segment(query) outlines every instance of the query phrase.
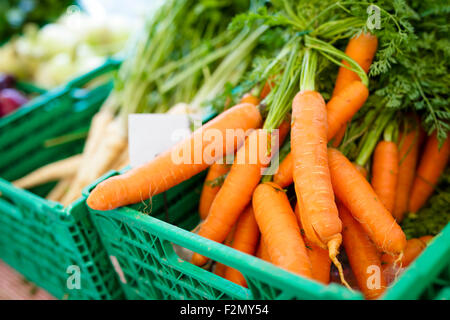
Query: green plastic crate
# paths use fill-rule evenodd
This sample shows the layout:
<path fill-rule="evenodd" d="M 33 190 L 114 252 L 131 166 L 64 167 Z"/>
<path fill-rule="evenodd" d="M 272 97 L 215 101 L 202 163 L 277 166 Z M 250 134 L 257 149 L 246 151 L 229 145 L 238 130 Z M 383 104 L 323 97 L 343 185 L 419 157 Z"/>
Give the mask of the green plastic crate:
<path fill-rule="evenodd" d="M 416 260 L 411 264 L 391 288 L 384 294 L 383 299 L 387 299 L 391 300 L 398 299 L 434 299 L 443 295 L 449 298 L 450 276 L 450 222 L 432 241 Z"/>
<path fill-rule="evenodd" d="M 15 88 L 21 92 L 26 94 L 29 101 L 25 104 L 20 107 L 15 111 L 5 116 L 1 117 L 0 116 L 0 121 L 5 118 L 10 116 L 14 113 L 21 108 L 26 108 L 30 104 L 34 104 L 34 99 L 38 96 L 43 94 L 47 92 L 47 90 L 39 87 L 31 83 L 22 81 L 17 81 L 15 85 Z"/>
<path fill-rule="evenodd" d="M 337 284 L 331 284 L 326 287 L 316 282 L 303 278 L 281 269 L 271 264 L 218 243 L 204 238 L 190 232 L 199 222 L 197 208 L 205 171 L 162 194 L 153 197 L 151 203 L 147 201 L 142 203 L 109 211 L 96 211 L 89 208 L 104 244 L 110 256 L 115 257 L 122 274 L 122 285 L 128 299 L 362 299 L 358 292 L 352 292 Z M 243 273 L 250 289 L 242 287 L 181 259 L 175 252 L 173 244 L 205 255 L 215 260 L 237 269 Z M 112 171 L 83 192 L 86 196 L 99 181 L 119 173 Z"/>
<path fill-rule="evenodd" d="M 327 286 L 298 276 L 274 266 L 262 260 L 235 250 L 219 243 L 211 241 L 190 232 L 200 222 L 197 209 L 205 171 L 162 194 L 153 197 L 151 203 L 149 201 L 109 211 L 98 211 L 89 209 L 108 253 L 117 260 L 116 267 L 121 275 L 122 285 L 128 299 L 364 299 L 360 292 L 351 292 L 339 284 L 332 283 Z M 434 298 L 438 295 L 449 295 L 443 287 L 449 285 L 450 255 L 450 225 L 445 229 L 387 292 L 383 299 L 403 299 Z M 181 259 L 174 249 L 173 244 L 207 256 L 214 260 L 240 270 L 250 287 L 246 289 Z M 86 197 L 99 181 L 119 173 L 112 171 L 83 191 Z"/>
<path fill-rule="evenodd" d="M 89 89 L 84 89 L 85 85 L 99 76 L 117 68 L 119 61 L 108 61 L 105 65 L 85 75 L 70 82 L 65 86 L 43 94 L 10 116 L 0 120 L 0 258 L 22 274 L 26 278 L 59 299 L 107 299 L 122 298 L 123 294 L 116 275 L 98 234 L 92 223 L 83 198 L 79 199 L 65 209 L 61 204 L 44 199 L 54 184 L 50 183 L 29 191 L 17 188 L 8 182 L 18 178 L 46 164 L 72 155 L 82 151 L 84 139 L 73 140 L 69 142 L 46 147 L 45 143 L 50 139 L 82 129 L 88 129 L 92 116 L 96 113 L 112 88 L 111 82 Z M 67 283 L 76 284 L 71 277 L 79 267 L 81 287 L 69 289 Z"/>

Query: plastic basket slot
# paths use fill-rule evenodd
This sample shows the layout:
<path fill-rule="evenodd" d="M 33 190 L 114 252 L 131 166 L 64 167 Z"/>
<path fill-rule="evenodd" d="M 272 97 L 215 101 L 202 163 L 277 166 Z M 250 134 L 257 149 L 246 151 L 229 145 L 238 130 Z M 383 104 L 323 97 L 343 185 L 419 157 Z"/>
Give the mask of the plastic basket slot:
<path fill-rule="evenodd" d="M 62 114 L 67 113 L 67 111 L 70 107 L 70 98 L 66 92 L 57 97 L 43 101 L 38 105 L 32 111 L 28 112 L 27 116 L 17 118 L 13 121 L 10 122 L 2 128 L 0 135 L 0 150 L 14 145 L 18 140 L 28 138 L 30 133 L 34 133 L 43 128 L 50 123 L 61 117 Z"/>

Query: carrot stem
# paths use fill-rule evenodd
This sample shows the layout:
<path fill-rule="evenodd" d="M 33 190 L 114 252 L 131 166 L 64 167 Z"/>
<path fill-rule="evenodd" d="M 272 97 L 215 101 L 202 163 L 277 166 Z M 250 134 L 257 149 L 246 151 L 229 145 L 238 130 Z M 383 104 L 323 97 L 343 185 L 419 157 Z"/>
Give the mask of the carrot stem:
<path fill-rule="evenodd" d="M 299 68 L 296 68 L 298 64 L 299 55 L 298 53 L 299 47 L 298 40 L 292 44 L 291 53 L 281 80 L 275 89 L 271 91 L 270 95 L 274 99 L 269 101 L 270 109 L 264 124 L 263 129 L 272 130 L 278 128 L 281 124 L 285 116 L 291 107 L 291 102 L 296 91 L 295 85 L 300 77 L 300 72 Z"/>
<path fill-rule="evenodd" d="M 363 167 L 366 165 L 371 156 L 378 141 L 386 126 L 390 120 L 394 113 L 393 111 L 387 111 L 380 115 L 377 119 L 373 125 L 374 129 L 368 133 L 362 141 L 363 145 L 359 154 L 355 161 L 355 163 Z"/>
<path fill-rule="evenodd" d="M 313 50 L 307 49 L 304 54 L 302 63 L 300 81 L 300 91 L 307 91 L 305 90 L 314 91 L 315 89 L 315 79 L 317 67 L 317 54 Z"/>
<path fill-rule="evenodd" d="M 383 139 L 388 142 L 395 142 L 396 138 L 396 131 L 397 127 L 395 121 L 391 121 L 386 127 L 385 131 L 384 129 Z"/>
<path fill-rule="evenodd" d="M 331 61 L 342 67 L 346 68 L 356 73 L 360 78 L 363 84 L 367 87 L 369 83 L 368 76 L 362 68 L 358 63 L 343 52 L 337 49 L 330 44 L 315 38 L 305 35 L 305 44 L 308 48 L 312 48 L 317 50 Z M 350 65 L 348 66 L 344 65 L 341 61 L 344 60 Z"/>

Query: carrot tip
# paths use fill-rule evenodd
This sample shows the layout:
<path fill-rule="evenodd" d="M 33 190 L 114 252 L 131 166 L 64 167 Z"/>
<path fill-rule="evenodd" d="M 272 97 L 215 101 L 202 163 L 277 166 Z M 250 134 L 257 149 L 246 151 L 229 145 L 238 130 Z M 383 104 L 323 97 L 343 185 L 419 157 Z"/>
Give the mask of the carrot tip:
<path fill-rule="evenodd" d="M 342 266 L 338 259 L 337 260 L 337 256 L 339 253 L 339 248 L 342 241 L 342 237 L 336 237 L 329 241 L 328 244 L 329 256 L 331 260 L 338 270 L 340 278 L 342 284 L 348 288 L 349 290 L 354 291 L 345 279 Z"/>
<path fill-rule="evenodd" d="M 402 263 L 403 255 L 404 255 L 403 251 L 402 251 L 394 262 L 393 265 L 393 266 L 396 271 L 394 278 L 394 282 L 398 277 L 402 267 Z"/>

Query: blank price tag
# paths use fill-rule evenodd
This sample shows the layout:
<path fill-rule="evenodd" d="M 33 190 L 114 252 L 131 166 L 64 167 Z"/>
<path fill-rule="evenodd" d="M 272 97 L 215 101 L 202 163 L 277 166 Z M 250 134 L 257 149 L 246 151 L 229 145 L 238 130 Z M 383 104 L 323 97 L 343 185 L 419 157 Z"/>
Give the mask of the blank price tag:
<path fill-rule="evenodd" d="M 131 114 L 128 118 L 128 129 L 130 160 L 131 167 L 135 167 L 143 164 L 151 160 L 160 153 L 165 151 L 190 134 L 191 132 L 190 128 L 192 120 L 187 115 L 171 114 Z"/>

